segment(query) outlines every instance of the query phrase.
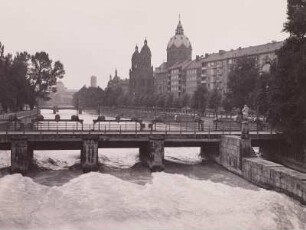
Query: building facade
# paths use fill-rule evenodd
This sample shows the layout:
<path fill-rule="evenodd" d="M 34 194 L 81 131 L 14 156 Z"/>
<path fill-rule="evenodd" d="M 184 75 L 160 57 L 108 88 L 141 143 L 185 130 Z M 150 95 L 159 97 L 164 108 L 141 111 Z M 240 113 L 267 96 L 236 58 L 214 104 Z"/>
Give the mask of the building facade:
<path fill-rule="evenodd" d="M 235 50 L 225 51 L 221 50 L 217 53 L 211 54 L 202 59 L 202 68 L 201 79 L 203 84 L 206 84 L 208 89 L 211 90 L 216 89 L 220 91 L 220 93 L 224 95 L 227 91 L 228 76 L 230 71 L 232 67 L 235 63 L 238 58 L 245 57 L 251 57 L 255 58 L 258 68 L 260 72 L 264 72 L 269 71 L 270 64 L 273 60 L 277 58 L 276 51 L 282 47 L 283 42 L 277 42 L 273 41 L 273 42 L 261 45 L 248 47 L 244 48 L 239 48 Z"/>
<path fill-rule="evenodd" d="M 186 72 L 186 76 L 185 85 L 186 83 L 185 89 L 185 93 L 189 95 L 190 96 L 192 96 L 197 89 L 200 84 L 201 86 L 202 82 L 201 76 L 202 74 L 202 63 L 199 57 L 197 56 L 196 60 L 194 60 L 187 66 L 185 72 Z"/>
<path fill-rule="evenodd" d="M 121 88 L 123 94 L 128 94 L 129 90 L 129 80 L 127 79 L 122 79 L 118 76 L 118 72 L 116 68 L 114 77 L 111 76 L 113 75 L 110 75 L 107 87 L 113 89 Z"/>
<path fill-rule="evenodd" d="M 140 52 L 139 53 L 138 48 L 136 45 L 135 51 L 132 56 L 132 61 L 131 59 L 132 65 L 129 75 L 129 91 L 130 95 L 137 96 L 149 95 L 153 94 L 154 90 L 153 69 L 153 68 L 151 64 L 151 53 L 150 49 L 147 44 L 147 40 L 145 40 L 142 48 Z"/>
<path fill-rule="evenodd" d="M 57 91 L 50 94 L 50 100 L 46 101 L 42 101 L 42 106 L 72 106 L 73 104 L 72 102 L 74 93 L 78 92 L 77 91 L 77 90 L 68 89 L 64 86 L 63 82 L 59 81 L 56 83 L 56 87 Z"/>

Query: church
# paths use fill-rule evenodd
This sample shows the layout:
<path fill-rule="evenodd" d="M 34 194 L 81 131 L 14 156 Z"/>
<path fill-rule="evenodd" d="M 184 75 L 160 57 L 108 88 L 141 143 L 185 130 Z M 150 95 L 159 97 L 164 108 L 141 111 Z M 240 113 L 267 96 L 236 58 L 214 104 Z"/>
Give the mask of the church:
<path fill-rule="evenodd" d="M 151 52 L 149 46 L 148 48 L 147 40 L 145 39 L 143 47 L 142 47 L 140 53 L 136 44 L 135 50 L 132 56 L 132 65 L 129 74 L 129 91 L 130 95 L 138 97 L 139 96 L 152 95 L 154 91 L 153 68 L 151 64 Z"/>
<path fill-rule="evenodd" d="M 174 35 L 170 39 L 167 46 L 167 62 L 162 63 L 160 66 L 155 69 L 154 74 L 155 91 L 159 94 L 172 93 L 176 97 L 182 96 L 185 92 L 185 81 L 186 79 L 184 75 L 186 69 L 192 61 L 192 46 L 190 41 L 186 35 L 184 34 L 184 30 L 180 18 Z"/>

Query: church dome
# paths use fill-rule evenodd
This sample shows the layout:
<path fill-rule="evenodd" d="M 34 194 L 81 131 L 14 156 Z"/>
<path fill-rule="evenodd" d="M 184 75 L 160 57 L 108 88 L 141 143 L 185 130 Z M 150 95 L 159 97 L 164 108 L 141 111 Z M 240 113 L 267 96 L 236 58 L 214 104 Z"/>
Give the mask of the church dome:
<path fill-rule="evenodd" d="M 191 44 L 188 38 L 184 35 L 176 35 L 172 37 L 168 43 L 167 48 L 172 48 L 170 47 L 174 46 L 178 48 L 183 45 L 188 48 L 191 47 Z"/>
<path fill-rule="evenodd" d="M 167 48 L 170 48 L 174 46 L 177 48 L 181 47 L 183 45 L 187 48 L 191 48 L 191 43 L 188 38 L 184 35 L 184 31 L 180 19 L 176 30 L 176 31 L 175 35 L 172 37 L 168 43 Z"/>

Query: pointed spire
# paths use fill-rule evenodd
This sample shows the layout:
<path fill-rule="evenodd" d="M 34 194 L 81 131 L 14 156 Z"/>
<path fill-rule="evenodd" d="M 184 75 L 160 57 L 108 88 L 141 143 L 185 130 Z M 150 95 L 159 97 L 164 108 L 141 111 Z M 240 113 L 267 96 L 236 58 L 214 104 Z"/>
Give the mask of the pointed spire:
<path fill-rule="evenodd" d="M 115 77 L 117 77 L 117 69 L 115 69 Z"/>
<path fill-rule="evenodd" d="M 138 47 L 136 43 L 135 50 L 136 51 L 138 51 Z"/>
<path fill-rule="evenodd" d="M 144 43 L 144 45 L 147 45 L 147 38 L 145 38 Z"/>
<path fill-rule="evenodd" d="M 176 35 L 184 35 L 184 30 L 181 23 L 181 16 L 179 13 L 179 21 L 176 31 Z"/>

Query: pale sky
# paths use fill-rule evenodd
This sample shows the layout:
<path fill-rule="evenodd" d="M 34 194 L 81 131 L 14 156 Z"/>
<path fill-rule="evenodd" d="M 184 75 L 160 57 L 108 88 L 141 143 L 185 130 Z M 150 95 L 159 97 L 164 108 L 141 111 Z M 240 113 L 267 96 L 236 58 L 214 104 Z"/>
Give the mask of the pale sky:
<path fill-rule="evenodd" d="M 152 53 L 152 64 L 154 68 L 161 64 L 166 58 L 166 49 L 169 39 L 174 35 L 178 20 L 178 15 L 181 14 L 181 19 L 185 34 L 192 43 L 193 51 L 193 57 L 207 53 L 217 52 L 221 49 L 227 50 L 267 43 L 273 40 L 279 41 L 285 39 L 288 35 L 282 32 L 283 24 L 286 20 L 287 0 L 188 0 L 97 0 L 0 0 L 0 40 L 5 46 L 6 53 L 15 53 L 19 51 L 27 51 L 33 53 L 40 51 L 46 51 L 53 60 L 60 60 L 64 65 L 66 73 L 63 81 L 66 87 L 76 89 L 90 84 L 90 75 L 97 76 L 98 85 L 105 89 L 110 74 L 114 75 L 114 69 L 118 68 L 118 75 L 123 78 L 128 78 L 131 65 L 131 56 L 134 51 L 136 43 L 141 48 L 146 37 Z"/>

